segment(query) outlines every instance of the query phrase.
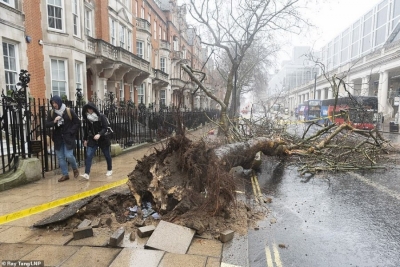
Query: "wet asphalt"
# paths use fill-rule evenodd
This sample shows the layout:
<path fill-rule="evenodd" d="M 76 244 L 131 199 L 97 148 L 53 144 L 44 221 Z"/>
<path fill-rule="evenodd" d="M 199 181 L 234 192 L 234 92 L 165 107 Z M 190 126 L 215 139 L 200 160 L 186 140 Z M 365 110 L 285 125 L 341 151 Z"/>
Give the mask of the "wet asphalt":
<path fill-rule="evenodd" d="M 324 266 L 328 267 L 353 266 L 400 266 L 400 165 L 395 161 L 389 165 L 387 170 L 365 173 L 330 174 L 318 175 L 307 182 L 299 175 L 294 167 L 281 165 L 276 161 L 263 156 L 263 162 L 258 176 L 260 188 L 265 195 L 272 198 L 272 203 L 268 204 L 270 214 L 254 228 L 249 230 L 248 242 L 249 266 L 253 267 L 264 266 L 290 266 L 303 267 Z M 384 133 L 385 137 L 390 139 L 395 143 L 400 143 L 400 135 L 396 133 Z"/>

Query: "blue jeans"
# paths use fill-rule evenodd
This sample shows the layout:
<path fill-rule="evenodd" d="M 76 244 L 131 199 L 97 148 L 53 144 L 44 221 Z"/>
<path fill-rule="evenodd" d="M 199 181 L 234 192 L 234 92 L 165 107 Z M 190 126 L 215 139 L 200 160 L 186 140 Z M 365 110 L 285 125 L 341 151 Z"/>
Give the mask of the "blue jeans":
<path fill-rule="evenodd" d="M 92 166 L 92 160 L 94 156 L 96 151 L 99 146 L 96 144 L 95 146 L 91 147 L 88 146 L 87 148 L 85 164 L 85 172 L 86 174 L 90 174 L 91 164 Z M 110 151 L 110 146 L 105 147 L 101 148 L 103 154 L 106 160 L 107 164 L 107 170 L 110 171 L 112 170 L 112 161 Z"/>
<path fill-rule="evenodd" d="M 59 162 L 59 165 L 61 169 L 62 175 L 68 175 L 68 165 L 66 159 L 70 163 L 73 170 L 77 169 L 77 165 L 75 157 L 73 153 L 73 149 L 69 150 L 66 147 L 65 143 L 63 142 L 60 149 L 55 151 Z"/>

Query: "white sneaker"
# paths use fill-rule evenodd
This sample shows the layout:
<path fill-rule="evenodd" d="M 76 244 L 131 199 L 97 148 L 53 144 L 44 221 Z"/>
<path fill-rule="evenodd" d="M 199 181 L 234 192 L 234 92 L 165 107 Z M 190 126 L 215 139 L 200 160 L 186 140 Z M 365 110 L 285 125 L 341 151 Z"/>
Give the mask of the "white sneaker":
<path fill-rule="evenodd" d="M 82 177 L 87 180 L 89 180 L 89 174 L 84 173 L 83 175 L 79 175 Z"/>
<path fill-rule="evenodd" d="M 113 172 L 112 170 L 108 171 L 107 170 L 106 176 L 111 176 Z"/>

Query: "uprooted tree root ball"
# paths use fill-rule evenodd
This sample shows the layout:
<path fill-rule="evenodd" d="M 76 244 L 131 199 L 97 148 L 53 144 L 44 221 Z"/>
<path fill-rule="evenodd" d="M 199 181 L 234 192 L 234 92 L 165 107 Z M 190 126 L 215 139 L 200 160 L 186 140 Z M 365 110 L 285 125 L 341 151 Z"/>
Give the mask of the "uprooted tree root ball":
<path fill-rule="evenodd" d="M 215 215 L 225 211 L 230 205 L 235 203 L 235 184 L 232 178 L 219 161 L 215 160 L 211 152 L 214 147 L 210 147 L 203 141 L 193 142 L 184 136 L 178 135 L 178 136 L 170 138 L 165 148 L 145 157 L 137 163 L 136 167 L 128 176 L 129 180 L 128 185 L 136 200 L 139 205 L 142 203 L 143 196 L 149 193 L 153 196 L 152 202 L 156 209 L 161 215 L 165 215 L 169 213 L 174 214 L 172 217 L 184 214 L 189 211 L 193 212 L 195 210 L 208 212 Z"/>

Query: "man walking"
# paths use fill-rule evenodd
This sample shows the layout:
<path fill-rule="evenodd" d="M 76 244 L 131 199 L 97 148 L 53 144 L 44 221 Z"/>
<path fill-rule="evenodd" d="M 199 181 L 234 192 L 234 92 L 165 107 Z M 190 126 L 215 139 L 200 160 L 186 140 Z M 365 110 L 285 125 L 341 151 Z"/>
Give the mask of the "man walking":
<path fill-rule="evenodd" d="M 57 182 L 62 182 L 69 179 L 68 168 L 67 159 L 73 170 L 73 174 L 76 179 L 79 175 L 79 172 L 73 151 L 76 147 L 76 135 L 80 126 L 80 121 L 76 114 L 73 110 L 66 107 L 59 96 L 53 96 L 50 101 L 53 109 L 48 112 L 47 118 L 46 127 L 54 127 L 52 138 L 57 158 L 61 169 L 62 177 Z"/>
<path fill-rule="evenodd" d="M 107 117 L 99 112 L 94 103 L 90 102 L 82 107 L 82 115 L 86 122 L 86 126 L 84 132 L 84 145 L 87 149 L 85 164 L 85 174 L 81 175 L 85 179 L 89 180 L 89 176 L 93 158 L 98 147 L 100 147 L 105 158 L 107 163 L 107 169 L 106 176 L 112 176 L 112 161 L 110 153 L 110 149 L 111 143 L 109 139 L 106 134 L 109 126 Z"/>

